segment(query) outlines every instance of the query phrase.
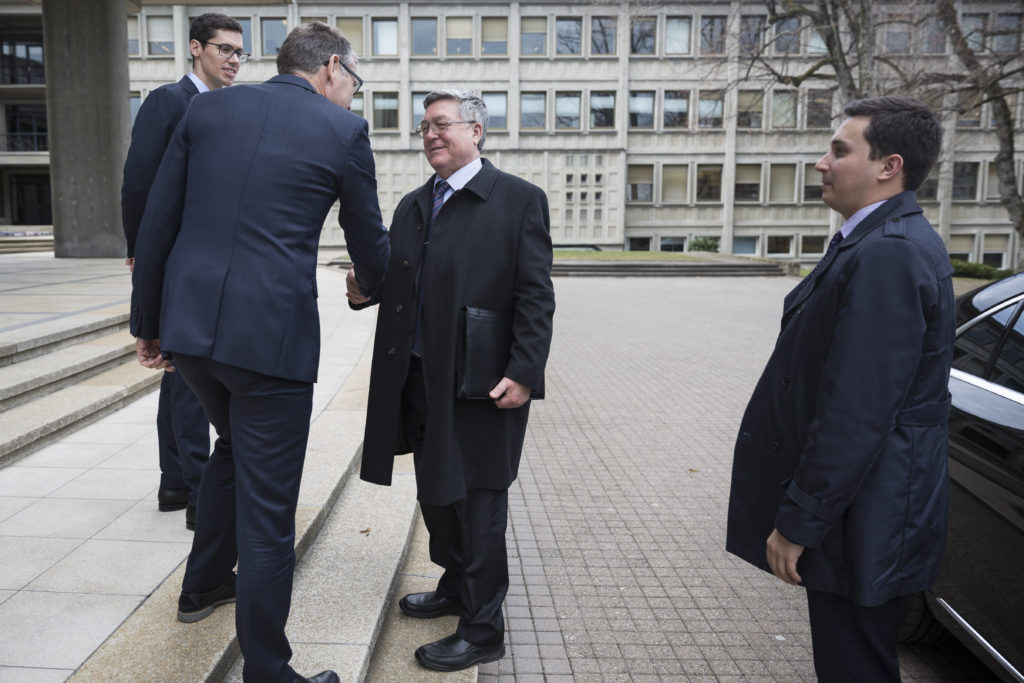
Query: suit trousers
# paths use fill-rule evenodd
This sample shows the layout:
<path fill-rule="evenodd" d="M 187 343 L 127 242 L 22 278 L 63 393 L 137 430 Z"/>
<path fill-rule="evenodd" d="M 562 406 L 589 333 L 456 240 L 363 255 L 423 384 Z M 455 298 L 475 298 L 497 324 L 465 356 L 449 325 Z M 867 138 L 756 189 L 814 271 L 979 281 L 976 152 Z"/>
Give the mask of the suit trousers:
<path fill-rule="evenodd" d="M 504 637 L 504 622 L 502 604 L 508 591 L 509 579 L 505 536 L 508 512 L 508 490 L 472 489 L 464 498 L 447 505 L 431 505 L 419 503 L 429 538 L 429 554 L 432 561 L 445 569 L 436 589 L 440 595 L 460 603 L 462 608 L 456 634 L 466 641 L 479 645 L 491 645 L 501 643 Z M 420 358 L 412 357 L 402 397 L 402 424 L 405 437 L 414 454 L 415 468 L 421 467 L 420 454 L 424 438 L 427 414 L 427 401 Z"/>
<path fill-rule="evenodd" d="M 871 607 L 859 606 L 844 596 L 808 589 L 807 594 L 815 670 L 819 681 L 823 683 L 891 683 L 900 681 L 897 640 L 900 623 L 900 598 L 896 597 L 881 605 Z"/>
<path fill-rule="evenodd" d="M 278 681 L 292 683 L 297 675 L 288 663 L 292 653 L 284 631 L 290 606 L 294 568 L 295 513 L 309 430 L 313 384 L 278 378 L 199 357 L 175 354 L 174 363 L 198 396 L 218 436 L 199 489 L 196 530 L 183 581 L 184 592 L 206 592 L 221 585 L 238 562 L 236 628 L 244 660 L 243 676 L 246 681 Z"/>
<path fill-rule="evenodd" d="M 157 427 L 161 476 L 160 487 L 171 489 L 187 489 L 189 505 L 195 506 L 200 481 L 210 454 L 209 422 L 198 399 L 178 372 L 164 372 L 160 387 L 157 417 Z"/>

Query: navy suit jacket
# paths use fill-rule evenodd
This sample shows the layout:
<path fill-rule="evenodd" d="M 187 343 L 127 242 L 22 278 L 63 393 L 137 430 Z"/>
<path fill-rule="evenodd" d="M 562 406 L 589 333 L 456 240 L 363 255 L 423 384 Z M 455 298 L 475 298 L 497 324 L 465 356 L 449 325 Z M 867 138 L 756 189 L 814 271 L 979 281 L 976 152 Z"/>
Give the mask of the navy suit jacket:
<path fill-rule="evenodd" d="M 945 542 L 949 490 L 947 452 L 949 400 L 948 385 L 954 338 L 955 318 L 951 266 L 942 240 L 924 217 L 912 191 L 893 196 L 864 219 L 823 262 L 821 268 L 803 282 L 785 299 L 782 328 L 771 356 L 744 414 L 735 448 L 728 518 L 727 550 L 768 571 L 765 543 L 773 528 L 791 541 L 807 546 L 796 567 L 806 587 L 845 596 L 860 605 L 878 605 L 898 595 L 924 590 L 937 578 Z"/>
<path fill-rule="evenodd" d="M 127 257 L 133 257 L 137 237 L 149 192 L 166 147 L 190 100 L 198 91 L 191 79 L 187 75 L 178 82 L 161 86 L 149 94 L 139 109 L 132 132 L 131 143 L 125 163 L 122 187 L 122 224 L 127 243 Z"/>
<path fill-rule="evenodd" d="M 326 215 L 336 200 L 340 200 L 340 222 L 365 295 L 375 295 L 383 280 L 390 251 L 378 204 L 374 165 L 366 121 L 317 94 L 307 80 L 293 75 L 279 75 L 262 84 L 232 86 L 193 99 L 170 141 L 152 187 L 136 246 L 130 331 L 138 338 L 161 340 L 162 350 L 202 357 L 279 378 L 309 382 L 316 381 L 320 336 L 317 306 L 316 266 L 318 243 Z"/>

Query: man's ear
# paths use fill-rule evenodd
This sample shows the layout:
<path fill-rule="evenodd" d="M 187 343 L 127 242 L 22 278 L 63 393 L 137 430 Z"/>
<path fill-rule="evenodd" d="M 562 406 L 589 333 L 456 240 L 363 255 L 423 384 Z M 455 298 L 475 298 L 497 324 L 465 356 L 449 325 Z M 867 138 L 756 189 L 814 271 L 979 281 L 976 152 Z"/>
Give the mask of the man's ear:
<path fill-rule="evenodd" d="M 901 155 L 897 154 L 891 154 L 884 159 L 883 165 L 879 175 L 879 180 L 883 181 L 887 181 L 891 180 L 900 174 L 903 169 L 903 159 Z"/>
<path fill-rule="evenodd" d="M 195 39 L 190 39 L 190 52 L 193 57 L 197 57 L 201 51 L 203 46 L 199 41 Z"/>

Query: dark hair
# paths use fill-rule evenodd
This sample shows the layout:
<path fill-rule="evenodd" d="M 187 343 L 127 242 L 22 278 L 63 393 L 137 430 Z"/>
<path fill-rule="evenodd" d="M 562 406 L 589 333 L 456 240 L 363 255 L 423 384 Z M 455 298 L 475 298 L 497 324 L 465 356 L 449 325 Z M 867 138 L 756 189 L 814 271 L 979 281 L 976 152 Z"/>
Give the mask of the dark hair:
<path fill-rule="evenodd" d="M 213 37 L 217 30 L 223 30 L 243 33 L 242 27 L 238 21 L 228 15 L 217 13 L 204 13 L 191 20 L 189 34 L 189 40 L 196 40 L 205 45 Z"/>
<path fill-rule="evenodd" d="M 350 42 L 339 29 L 320 22 L 311 22 L 296 27 L 288 35 L 279 49 L 276 61 L 278 74 L 295 73 L 300 72 L 310 74 L 317 72 L 326 60 L 333 54 L 337 54 L 342 62 L 351 68 L 355 68 L 355 58 Z"/>
<path fill-rule="evenodd" d="M 843 110 L 848 117 L 863 116 L 870 118 L 870 122 L 863 134 L 870 147 L 869 159 L 876 160 L 891 154 L 899 154 L 903 159 L 904 189 L 916 191 L 925 180 L 940 151 L 942 134 L 941 125 L 931 110 L 923 102 L 907 97 L 885 96 L 859 100 L 849 103 Z"/>

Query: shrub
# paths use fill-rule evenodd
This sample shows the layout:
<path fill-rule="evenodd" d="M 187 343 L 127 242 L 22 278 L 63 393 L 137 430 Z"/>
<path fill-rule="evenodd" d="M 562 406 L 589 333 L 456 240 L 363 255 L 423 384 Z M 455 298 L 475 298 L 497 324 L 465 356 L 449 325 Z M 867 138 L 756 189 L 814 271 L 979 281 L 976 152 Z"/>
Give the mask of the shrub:
<path fill-rule="evenodd" d="M 708 237 L 699 236 L 691 239 L 689 249 L 691 251 L 712 252 L 717 253 L 719 250 L 719 244 L 718 240 Z"/>
<path fill-rule="evenodd" d="M 957 259 L 951 259 L 955 277 L 975 278 L 989 280 L 996 280 L 1011 275 L 1014 271 L 1011 269 L 998 269 L 987 264 L 976 262 L 969 262 Z"/>

